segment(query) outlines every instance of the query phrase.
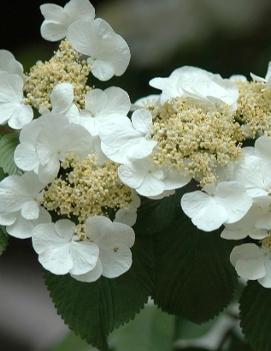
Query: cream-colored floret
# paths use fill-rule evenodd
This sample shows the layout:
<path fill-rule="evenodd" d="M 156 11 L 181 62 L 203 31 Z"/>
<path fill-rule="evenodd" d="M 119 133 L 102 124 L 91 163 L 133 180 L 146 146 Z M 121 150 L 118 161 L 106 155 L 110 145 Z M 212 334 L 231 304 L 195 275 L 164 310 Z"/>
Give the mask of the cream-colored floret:
<path fill-rule="evenodd" d="M 236 114 L 236 119 L 240 121 L 244 126 L 244 131 L 246 132 L 246 136 L 254 138 L 260 135 L 271 135 L 271 89 L 263 82 L 259 82 L 253 81 L 251 82 L 238 82 L 239 92 L 238 108 Z"/>
<path fill-rule="evenodd" d="M 121 208 L 127 208 L 132 200 L 132 193 L 131 189 L 121 183 L 118 178 L 117 169 L 117 165 L 110 161 L 106 161 L 103 165 L 99 165 L 95 155 L 91 155 L 82 161 L 71 155 L 66 158 L 62 165 L 62 169 L 65 175 L 57 179 L 50 184 L 44 192 L 42 204 L 47 210 L 56 212 L 60 215 L 70 217 L 74 216 L 78 218 L 79 224 L 83 224 L 86 219 L 92 215 L 107 215 L 109 210 L 117 210 Z"/>
<path fill-rule="evenodd" d="M 235 122 L 233 113 L 230 108 L 226 105 L 212 109 L 206 107 L 186 98 L 174 98 L 152 111 L 153 115 L 153 137 L 158 143 L 153 154 L 154 162 L 159 166 L 172 168 L 181 172 L 186 171 L 203 185 L 215 183 L 216 178 L 216 174 L 215 170 L 217 166 L 226 166 L 229 162 L 238 158 L 241 150 L 240 143 L 243 137 L 239 124 Z"/>
<path fill-rule="evenodd" d="M 48 61 L 43 62 L 39 61 L 31 68 L 29 74 L 27 75 L 24 88 L 26 93 L 26 102 L 39 110 L 51 108 L 50 95 L 56 84 L 63 82 L 68 82 L 74 85 L 74 101 L 79 108 L 84 108 L 85 100 L 85 94 L 91 89 L 87 85 L 87 81 L 90 71 L 90 67 L 85 60 L 81 59 L 80 54 L 73 50 L 73 49 L 67 40 L 65 40 L 60 43 L 59 49 L 55 53 L 53 57 Z"/>

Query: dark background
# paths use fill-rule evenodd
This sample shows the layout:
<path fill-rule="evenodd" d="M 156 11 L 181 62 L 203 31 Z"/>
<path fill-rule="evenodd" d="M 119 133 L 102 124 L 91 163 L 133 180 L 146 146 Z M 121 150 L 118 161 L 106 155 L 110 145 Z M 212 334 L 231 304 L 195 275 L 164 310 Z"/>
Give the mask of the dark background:
<path fill-rule="evenodd" d="M 183 65 L 195 65 L 221 74 L 226 77 L 235 74 L 244 74 L 248 76 L 250 71 L 264 77 L 271 54 L 271 0 L 104 0 L 91 1 L 96 8 L 97 16 L 106 19 L 127 41 L 131 49 L 132 57 L 131 64 L 124 76 L 99 85 L 99 87 L 117 85 L 127 90 L 133 100 L 154 92 L 147 84 L 151 77 L 169 75 L 172 70 Z M 42 272 L 32 251 L 30 241 L 11 240 L 8 250 L 0 259 L 0 350 L 29 351 L 48 350 L 65 334 L 66 329 L 54 310 L 42 281 Z M 38 6 L 47 1 L 32 0 L 10 1 L 2 0 L 0 15 L 0 47 L 12 51 L 18 60 L 23 63 L 26 71 L 39 59 L 48 59 L 58 44 L 47 42 L 40 37 L 40 27 L 42 19 Z M 67 1 L 51 1 L 63 6 Z"/>

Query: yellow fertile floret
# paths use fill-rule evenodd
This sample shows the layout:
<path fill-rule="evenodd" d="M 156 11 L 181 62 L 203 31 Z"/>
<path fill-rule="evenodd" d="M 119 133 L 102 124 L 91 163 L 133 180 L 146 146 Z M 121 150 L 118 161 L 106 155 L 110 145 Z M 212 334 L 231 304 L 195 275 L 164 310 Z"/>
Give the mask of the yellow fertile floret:
<path fill-rule="evenodd" d="M 239 124 L 234 121 L 234 114 L 227 105 L 210 108 L 202 105 L 188 98 L 174 98 L 153 110 L 153 137 L 158 143 L 153 154 L 154 161 L 158 166 L 167 167 L 184 172 L 188 173 L 203 185 L 215 183 L 216 177 L 216 166 L 226 166 L 229 162 L 238 158 L 241 150 L 240 143 L 243 137 Z"/>
<path fill-rule="evenodd" d="M 85 100 L 85 94 L 91 89 L 87 85 L 87 81 L 90 71 L 90 67 L 87 62 L 81 59 L 80 54 L 73 49 L 67 40 L 65 40 L 60 43 L 59 49 L 55 53 L 53 57 L 48 61 L 43 62 L 39 61 L 31 68 L 29 73 L 26 77 L 24 88 L 26 95 L 26 102 L 28 103 L 38 110 L 49 109 L 51 108 L 50 95 L 53 89 L 58 83 L 67 82 L 71 83 L 74 88 L 74 103 L 80 108 L 84 108 Z"/>

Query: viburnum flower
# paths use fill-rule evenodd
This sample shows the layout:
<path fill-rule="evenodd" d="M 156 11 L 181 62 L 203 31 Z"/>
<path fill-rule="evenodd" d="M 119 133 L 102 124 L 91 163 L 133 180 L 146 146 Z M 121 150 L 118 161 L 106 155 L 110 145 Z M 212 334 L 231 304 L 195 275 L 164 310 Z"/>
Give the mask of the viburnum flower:
<path fill-rule="evenodd" d="M 140 109 L 142 110 L 136 110 L 132 115 L 131 121 L 128 117 L 111 119 L 103 123 L 100 135 L 102 143 L 101 146 L 105 155 L 115 162 L 122 163 L 124 164 L 134 159 L 142 159 L 150 155 L 157 142 L 151 139 L 152 123 L 152 116 L 149 111 Z"/>
<path fill-rule="evenodd" d="M 247 193 L 245 187 L 240 183 L 233 181 L 219 182 L 216 186 L 203 187 L 203 191 L 196 191 L 184 194 L 181 200 L 181 205 L 185 214 L 191 218 L 194 225 L 198 228 L 204 231 L 212 231 L 218 229 L 222 224 L 238 222 L 241 218 L 243 218 L 252 206 L 252 199 Z"/>
<path fill-rule="evenodd" d="M 39 261 L 43 266 L 46 269 L 55 274 L 62 275 L 69 273 L 76 274 L 83 274 L 93 269 L 96 265 L 99 255 L 99 249 L 97 245 L 89 241 L 78 241 L 75 232 L 75 224 L 69 220 L 60 220 L 55 223 L 40 224 L 34 228 L 32 239 L 34 249 L 39 255 Z"/>
<path fill-rule="evenodd" d="M 253 243 L 248 243 L 237 246 L 232 250 L 230 257 L 231 262 L 234 266 L 239 276 L 247 280 L 257 280 L 263 287 L 267 288 L 271 288 L 271 253 L 270 236 L 266 237 L 268 238 L 263 239 L 260 247 Z"/>
<path fill-rule="evenodd" d="M 20 136 L 20 142 L 15 151 L 14 159 L 18 167 L 25 171 L 33 171 L 37 173 L 42 181 L 48 182 L 56 176 L 59 170 L 60 165 L 60 161 L 64 159 L 66 154 L 73 153 L 83 157 L 90 153 L 94 149 L 93 140 L 90 134 L 81 126 L 71 123 L 65 116 L 54 113 L 49 113 L 32 122 L 22 129 Z"/>
<path fill-rule="evenodd" d="M 21 63 L 17 61 L 13 54 L 11 52 L 2 49 L 1 51 L 0 49 L 0 73 L 4 72 L 12 74 L 16 74 L 22 77 L 24 76 L 23 71 L 23 67 Z"/>
<path fill-rule="evenodd" d="M 125 224 L 116 222 L 112 222 L 107 218 L 103 216 L 97 216 L 95 217 L 90 217 L 86 222 L 86 231 L 87 239 L 96 244 L 99 248 L 99 258 L 96 267 L 91 271 L 82 275 L 73 275 L 74 278 L 81 281 L 90 282 L 97 280 L 102 275 L 108 278 L 114 278 L 119 276 L 129 270 L 132 264 L 132 253 L 130 249 L 133 245 L 135 240 L 135 235 L 132 228 Z"/>
<path fill-rule="evenodd" d="M 34 222 L 45 221 L 50 221 L 48 214 L 43 211 L 41 213 L 40 202 L 42 195 L 42 191 L 46 184 L 40 182 L 37 176 L 32 172 L 28 172 L 21 175 L 15 175 L 4 178 L 0 183 L 0 195 L 1 199 L 0 206 L 0 224 L 7 226 L 7 230 L 11 235 L 22 238 L 30 237 Z M 28 228 L 29 232 L 27 233 Z"/>
<path fill-rule="evenodd" d="M 103 81 L 109 80 L 111 78 L 115 75 L 120 76 L 126 71 L 131 57 L 129 48 L 125 40 L 120 35 L 116 34 L 109 24 L 102 19 L 98 18 L 92 22 L 88 21 L 78 21 L 69 26 L 67 37 L 73 48 L 82 54 L 88 57 L 87 61 L 91 68 L 92 74 L 97 78 Z"/>
<path fill-rule="evenodd" d="M 159 168 L 153 164 L 150 158 L 143 159 L 131 162 L 129 164 L 121 165 L 118 172 L 119 176 L 123 183 L 136 190 L 140 195 L 148 197 L 158 197 L 163 194 L 167 195 L 167 191 L 177 189 L 187 184 L 191 179 L 188 175 L 160 168 Z"/>
<path fill-rule="evenodd" d="M 174 98 L 184 96 L 197 100 L 203 103 L 207 103 L 212 105 L 224 103 L 230 106 L 235 111 L 239 94 L 236 84 L 228 79 L 223 79 L 220 75 L 211 73 L 200 68 L 188 66 L 184 66 L 173 71 L 168 78 L 155 78 L 150 81 L 150 85 L 155 88 L 162 90 L 161 100 L 164 101 Z"/>
<path fill-rule="evenodd" d="M 100 135 L 100 129 L 103 129 L 103 124 L 107 122 L 115 121 L 119 118 L 126 117 L 130 109 L 131 105 L 130 99 L 128 94 L 123 89 L 116 87 L 111 87 L 104 90 L 98 89 L 94 89 L 87 93 L 85 97 L 85 109 L 81 111 L 81 112 L 76 121 L 74 118 L 74 122 L 79 124 L 85 127 L 89 131 L 91 135 L 96 136 Z"/>
<path fill-rule="evenodd" d="M 31 106 L 30 106 L 24 102 L 24 96 L 23 91 L 24 83 L 23 79 L 20 75 L 11 73 L 3 72 L 0 70 L 0 122 L 1 125 L 8 123 L 9 126 L 14 129 L 21 129 L 25 125 L 29 123 L 33 118 L 33 112 Z"/>
<path fill-rule="evenodd" d="M 87 0 L 71 0 L 63 7 L 55 4 L 47 3 L 40 6 L 41 12 L 45 19 L 41 27 L 41 34 L 43 38 L 49 41 L 57 41 L 62 39 L 66 37 L 69 26 L 73 23 L 79 20 L 84 20 L 93 21 L 95 17 L 95 10 L 91 3 Z"/>

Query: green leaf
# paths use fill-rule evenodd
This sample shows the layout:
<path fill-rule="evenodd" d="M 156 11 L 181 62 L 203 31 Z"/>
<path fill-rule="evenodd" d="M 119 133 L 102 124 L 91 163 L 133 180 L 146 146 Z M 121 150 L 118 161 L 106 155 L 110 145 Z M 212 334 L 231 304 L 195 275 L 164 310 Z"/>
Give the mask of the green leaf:
<path fill-rule="evenodd" d="M 18 144 L 18 135 L 15 133 L 10 133 L 1 137 L 0 142 L 0 167 L 4 172 L 5 173 L 11 175 L 20 173 L 14 161 L 14 153 L 15 149 Z"/>
<path fill-rule="evenodd" d="M 270 334 L 271 326 L 271 289 L 265 288 L 256 282 L 249 282 L 247 286 L 244 290 L 240 300 L 240 312 L 241 326 L 244 333 L 246 340 L 251 344 L 252 348 L 258 351 L 271 351 L 271 332 Z"/>
<path fill-rule="evenodd" d="M 133 321 L 114 332 L 110 337 L 110 344 L 114 350 L 119 351 L 170 351 L 172 350 L 174 326 L 174 317 L 160 311 L 157 307 L 148 305 Z"/>
<path fill-rule="evenodd" d="M 155 283 L 154 298 L 155 303 L 165 311 L 177 315 L 181 315 L 190 320 L 197 323 L 201 323 L 214 317 L 226 307 L 231 301 L 233 297 L 237 280 L 235 272 L 230 263 L 229 257 L 233 244 L 226 240 L 221 239 L 219 231 L 208 233 L 200 231 L 192 224 L 191 220 L 184 215 L 181 210 L 180 203 L 181 193 L 178 192 L 175 196 L 162 200 L 162 205 L 156 210 L 160 217 L 167 216 L 167 220 L 172 223 L 166 229 L 157 234 L 153 240 L 154 244 Z"/>
<path fill-rule="evenodd" d="M 45 273 L 46 284 L 50 292 L 51 297 L 56 307 L 58 312 L 73 331 L 94 346 L 103 351 L 108 350 L 107 341 L 107 335 L 116 328 L 134 318 L 147 301 L 152 289 L 152 280 L 150 274 L 150 240 L 138 236 L 133 251 L 133 264 L 131 269 L 125 274 L 118 278 L 110 280 L 111 279 L 101 278 L 95 283 L 81 283 L 68 276 L 56 276 L 49 273 Z"/>
<path fill-rule="evenodd" d="M 0 257 L 3 254 L 7 247 L 8 243 L 8 235 L 5 230 L 4 227 L 0 226 Z"/>

